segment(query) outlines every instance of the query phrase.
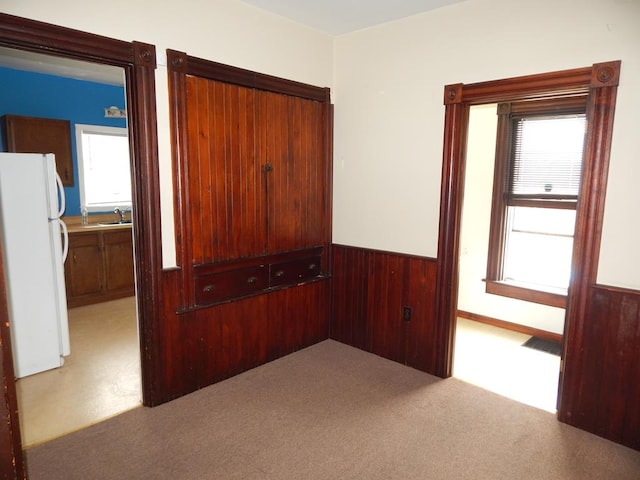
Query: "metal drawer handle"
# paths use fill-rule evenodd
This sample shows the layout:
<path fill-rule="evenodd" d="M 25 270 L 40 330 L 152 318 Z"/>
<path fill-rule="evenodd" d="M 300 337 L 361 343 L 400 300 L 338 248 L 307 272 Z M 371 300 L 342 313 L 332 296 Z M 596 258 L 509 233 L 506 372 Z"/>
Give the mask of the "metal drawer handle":
<path fill-rule="evenodd" d="M 252 276 L 248 278 L 247 281 L 248 284 L 255 284 L 258 280 L 258 278 L 254 276 Z"/>
<path fill-rule="evenodd" d="M 317 267 L 318 266 L 314 263 L 311 263 L 308 267 L 309 270 L 315 270 Z"/>
<path fill-rule="evenodd" d="M 209 285 L 205 285 L 207 286 L 203 287 L 203 292 L 204 292 L 208 293 L 213 291 L 214 289 L 215 291 L 215 285 L 211 284 Z"/>
<path fill-rule="evenodd" d="M 276 271 L 274 275 L 276 276 L 274 277 L 282 277 L 284 274 L 285 273 L 284 270 L 279 270 L 277 271 Z"/>

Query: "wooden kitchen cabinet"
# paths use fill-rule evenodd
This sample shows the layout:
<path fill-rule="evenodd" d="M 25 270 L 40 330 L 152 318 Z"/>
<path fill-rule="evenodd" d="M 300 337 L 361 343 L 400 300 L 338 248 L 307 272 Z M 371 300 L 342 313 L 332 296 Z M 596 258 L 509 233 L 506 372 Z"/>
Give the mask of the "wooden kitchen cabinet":
<path fill-rule="evenodd" d="M 4 122 L 6 147 L 8 152 L 27 153 L 54 153 L 57 171 L 64 186 L 73 186 L 74 184 L 70 121 L 66 120 L 12 115 L 4 115 Z"/>
<path fill-rule="evenodd" d="M 96 303 L 134 295 L 134 267 L 132 234 L 131 229 L 111 229 L 107 227 L 103 230 L 91 230 L 69 233 L 69 252 L 65 266 L 65 279 L 67 294 L 67 304 L 69 308 Z"/>
<path fill-rule="evenodd" d="M 116 231 L 104 231 L 103 235 L 105 274 L 105 286 L 107 292 L 131 292 L 133 295 L 134 281 L 134 266 L 132 236 L 131 229 Z"/>

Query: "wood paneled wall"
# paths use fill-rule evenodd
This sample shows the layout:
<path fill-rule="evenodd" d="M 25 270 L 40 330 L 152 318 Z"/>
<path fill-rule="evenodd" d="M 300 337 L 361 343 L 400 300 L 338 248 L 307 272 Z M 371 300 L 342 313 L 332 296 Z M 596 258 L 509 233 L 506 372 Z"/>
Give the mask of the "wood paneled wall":
<path fill-rule="evenodd" d="M 435 373 L 436 350 L 434 310 L 437 262 L 429 258 L 337 245 L 333 245 L 333 284 L 332 288 L 333 298 L 331 330 L 331 338 L 341 342 L 430 373 Z M 411 308 L 411 319 L 403 319 L 404 307 Z"/>
<path fill-rule="evenodd" d="M 210 307 L 179 313 L 171 305 L 176 305 L 180 297 L 181 274 L 179 270 L 165 271 L 163 286 L 165 294 L 163 303 L 165 307 L 161 327 L 166 334 L 163 339 L 160 356 L 164 359 L 164 375 L 158 389 L 163 394 L 161 403 L 165 402 L 319 342 L 329 337 L 330 291 L 330 280 L 322 279 L 296 287 L 288 288 Z"/>
<path fill-rule="evenodd" d="M 583 329 L 567 343 L 564 367 L 565 382 L 564 409 L 568 413 L 561 419 L 572 425 L 636 449 L 640 450 L 640 291 L 596 285 L 591 287 L 590 297 Z"/>

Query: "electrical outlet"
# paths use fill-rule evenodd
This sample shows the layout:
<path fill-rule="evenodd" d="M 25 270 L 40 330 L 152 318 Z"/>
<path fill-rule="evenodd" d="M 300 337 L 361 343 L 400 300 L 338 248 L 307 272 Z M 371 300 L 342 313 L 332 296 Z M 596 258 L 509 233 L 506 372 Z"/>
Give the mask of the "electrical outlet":
<path fill-rule="evenodd" d="M 411 320 L 412 312 L 412 308 L 409 306 L 403 306 L 402 309 L 402 316 L 404 321 L 409 321 Z"/>

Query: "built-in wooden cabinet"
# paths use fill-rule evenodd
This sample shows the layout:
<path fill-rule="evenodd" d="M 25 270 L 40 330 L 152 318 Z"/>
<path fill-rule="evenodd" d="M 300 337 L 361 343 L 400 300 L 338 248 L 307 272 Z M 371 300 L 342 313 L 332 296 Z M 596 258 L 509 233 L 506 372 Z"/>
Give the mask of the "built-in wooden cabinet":
<path fill-rule="evenodd" d="M 326 151 L 326 108 L 322 102 L 246 87 L 194 76 L 186 76 L 188 142 L 187 209 L 191 256 L 190 263 L 200 265 L 298 250 L 322 245 L 327 241 L 328 165 Z"/>
<path fill-rule="evenodd" d="M 182 218 L 178 240 L 185 287 L 182 309 L 186 310 L 266 292 L 329 276 L 331 167 L 330 154 L 330 107 L 327 90 L 279 80 L 269 80 L 269 88 L 258 88 L 253 75 L 237 69 L 232 79 L 227 79 L 228 67 L 207 63 L 210 75 L 181 75 L 175 85 L 185 105 L 185 115 L 176 120 L 183 137 L 184 156 L 179 157 L 176 189 L 181 195 Z"/>
<path fill-rule="evenodd" d="M 65 281 L 67 293 L 67 304 L 69 308 L 106 301 L 133 295 L 134 291 L 134 268 L 132 234 L 130 228 L 109 230 L 108 226 L 105 230 L 95 229 L 89 229 L 85 231 L 69 233 L 69 251 L 65 267 Z"/>
<path fill-rule="evenodd" d="M 169 397 L 189 392 L 310 345 L 329 337 L 330 298 L 332 109 L 329 90 L 195 58 L 180 52 L 166 51 L 173 131 L 176 204 L 176 268 L 164 272 L 163 299 L 177 304 L 165 307 L 167 335 L 167 389 Z"/>

